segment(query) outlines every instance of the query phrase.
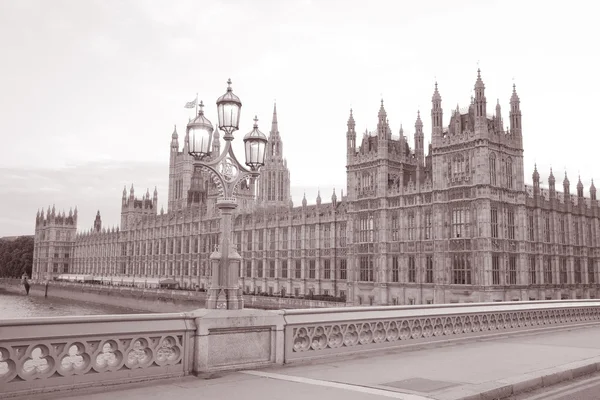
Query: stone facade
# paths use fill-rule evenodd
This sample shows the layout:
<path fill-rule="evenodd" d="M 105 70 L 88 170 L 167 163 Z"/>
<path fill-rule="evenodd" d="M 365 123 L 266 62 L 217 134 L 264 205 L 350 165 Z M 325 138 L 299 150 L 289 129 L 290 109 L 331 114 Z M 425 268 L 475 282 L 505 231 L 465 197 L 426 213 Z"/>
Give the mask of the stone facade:
<path fill-rule="evenodd" d="M 352 111 L 347 123 L 347 189 L 338 199 L 334 191 L 330 203 L 323 203 L 319 194 L 314 205 L 293 206 L 290 197 L 290 179 L 274 109 L 267 161 L 258 182 L 248 182 L 239 192 L 240 206 L 234 218 L 233 240 L 242 258 L 240 285 L 247 292 L 301 295 L 314 294 L 344 296 L 349 304 L 402 304 L 576 298 L 595 298 L 598 294 L 599 223 L 600 211 L 593 182 L 587 199 L 580 179 L 574 195 L 565 174 L 562 193 L 556 191 L 554 174 L 550 174 L 548 189 L 541 187 L 537 168 L 533 174 L 533 186 L 525 185 L 520 103 L 515 87 L 510 99 L 509 126 L 505 128 L 499 103 L 492 114 L 488 114 L 484 84 L 478 71 L 474 96 L 467 107 L 453 109 L 448 127 L 443 125 L 442 99 L 436 83 L 431 103 L 432 140 L 425 155 L 423 124 L 419 112 L 415 123 L 414 150 L 410 148 L 401 127 L 399 137 L 393 137 L 382 100 L 375 132 L 364 132 L 358 142 Z M 169 213 L 157 212 L 157 192 L 136 199 L 133 187 L 122 199 L 123 214 L 120 229 L 102 229 L 99 213 L 93 231 L 74 235 L 77 217 L 56 217 L 54 211 L 36 218 L 34 278 L 41 279 L 65 272 L 107 276 L 172 277 L 185 287 L 207 287 L 210 279 L 209 256 L 219 239 L 219 217 L 215 211 L 216 188 L 208 176 L 194 172 L 185 144 L 180 152 L 177 131 L 172 134 L 169 185 Z M 63 252 L 71 257 L 67 263 L 59 261 Z M 67 240 L 58 243 L 58 233 Z M 218 135 L 213 144 L 219 150 Z"/>

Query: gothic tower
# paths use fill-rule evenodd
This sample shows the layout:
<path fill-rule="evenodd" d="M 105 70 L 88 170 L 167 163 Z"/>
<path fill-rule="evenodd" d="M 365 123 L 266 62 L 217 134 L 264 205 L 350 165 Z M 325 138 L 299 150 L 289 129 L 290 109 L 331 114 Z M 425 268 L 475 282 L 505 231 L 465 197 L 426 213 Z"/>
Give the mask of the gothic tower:
<path fill-rule="evenodd" d="M 56 212 L 55 207 L 51 206 L 45 216 L 43 208 L 36 216 L 35 236 L 34 245 L 32 273 L 32 278 L 36 280 L 51 280 L 53 276 L 63 273 L 69 273 L 73 257 L 72 253 L 75 240 L 77 225 L 77 206 L 74 211 L 70 210 L 68 215 L 63 212 Z"/>
<path fill-rule="evenodd" d="M 290 199 L 290 174 L 287 166 L 287 162 L 283 156 L 283 145 L 278 128 L 277 111 L 275 103 L 274 107 L 271 130 L 269 134 L 265 164 L 261 169 L 258 188 L 258 204 L 265 207 L 288 207 Z"/>

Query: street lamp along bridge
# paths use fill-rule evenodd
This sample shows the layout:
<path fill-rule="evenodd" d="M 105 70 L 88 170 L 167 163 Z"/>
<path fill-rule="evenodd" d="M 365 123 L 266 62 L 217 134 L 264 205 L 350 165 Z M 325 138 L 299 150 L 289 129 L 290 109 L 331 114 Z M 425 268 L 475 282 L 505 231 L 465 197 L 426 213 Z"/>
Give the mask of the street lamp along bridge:
<path fill-rule="evenodd" d="M 245 162 L 247 169 L 235 157 L 231 144 L 234 138 L 233 134 L 239 127 L 240 112 L 242 104 L 238 96 L 233 94 L 229 78 L 227 92 L 217 100 L 218 118 L 218 128 L 224 132 L 225 147 L 221 154 L 211 156 L 213 132 L 213 125 L 204 115 L 202 102 L 201 101 L 197 117 L 187 125 L 187 132 L 190 138 L 189 153 L 194 159 L 193 168 L 208 170 L 219 191 L 216 207 L 220 210 L 222 219 L 220 244 L 210 256 L 211 270 L 211 280 L 206 303 L 207 309 L 243 309 L 243 299 L 238 280 L 238 273 L 242 258 L 232 244 L 232 213 L 238 206 L 234 191 L 242 181 L 259 178 L 259 169 L 264 165 L 267 141 L 266 137 L 258 128 L 257 120 L 255 116 L 253 130 L 244 136 Z"/>

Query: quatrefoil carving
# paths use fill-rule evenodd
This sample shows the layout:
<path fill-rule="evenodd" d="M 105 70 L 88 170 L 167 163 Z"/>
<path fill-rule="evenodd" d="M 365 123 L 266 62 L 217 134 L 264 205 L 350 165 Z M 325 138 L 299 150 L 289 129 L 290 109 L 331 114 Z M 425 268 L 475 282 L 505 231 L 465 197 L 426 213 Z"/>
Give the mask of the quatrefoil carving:
<path fill-rule="evenodd" d="M 50 355 L 49 348 L 44 345 L 37 345 L 31 349 L 29 356 L 23 364 L 22 368 L 19 375 L 26 380 L 38 378 L 45 378 L 50 376 L 54 371 L 55 360 Z"/>
<path fill-rule="evenodd" d="M 167 364 L 176 364 L 180 358 L 180 349 L 174 337 L 169 336 L 164 338 L 160 343 L 159 347 L 156 350 L 156 363 L 161 366 Z"/>
<path fill-rule="evenodd" d="M 10 359 L 10 354 L 7 348 L 0 348 L 0 382 L 7 382 L 13 379 L 16 375 L 16 369 L 15 362 Z"/>
<path fill-rule="evenodd" d="M 65 355 L 60 358 L 59 372 L 64 375 L 78 374 L 84 373 L 87 369 L 90 363 L 90 356 L 86 353 L 85 346 L 81 343 L 73 343 L 68 349 Z"/>
<path fill-rule="evenodd" d="M 116 342 L 110 339 L 101 346 L 101 352 L 96 356 L 94 368 L 99 371 L 112 370 L 116 370 L 120 367 L 123 358 L 122 353 L 118 350 L 118 346 Z"/>
<path fill-rule="evenodd" d="M 148 340 L 141 338 L 134 341 L 132 346 L 127 354 L 126 365 L 130 368 L 141 368 L 147 366 L 151 362 L 153 357 L 152 352 L 148 345 Z"/>

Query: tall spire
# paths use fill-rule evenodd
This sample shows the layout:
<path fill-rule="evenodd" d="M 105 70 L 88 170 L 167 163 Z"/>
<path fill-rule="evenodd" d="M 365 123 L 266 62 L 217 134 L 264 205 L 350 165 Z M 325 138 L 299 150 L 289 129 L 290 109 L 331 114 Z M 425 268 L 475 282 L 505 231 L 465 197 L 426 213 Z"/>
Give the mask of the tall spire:
<path fill-rule="evenodd" d="M 348 124 L 349 131 L 354 130 L 355 126 L 355 121 L 353 117 L 353 111 L 351 107 L 350 111 L 350 115 L 348 119 L 347 126 Z"/>
<path fill-rule="evenodd" d="M 477 74 L 477 81 L 476 79 L 475 89 L 481 88 L 485 88 L 485 86 L 481 78 L 481 72 L 479 68 L 478 67 Z"/>
<path fill-rule="evenodd" d="M 172 136 L 171 147 L 173 151 L 178 151 L 179 147 L 178 138 L 178 134 L 176 129 L 176 125 L 174 125 L 174 132 L 173 130 Z"/>
<path fill-rule="evenodd" d="M 431 118 L 432 124 L 432 137 L 435 144 L 437 140 L 442 134 L 443 132 L 443 112 L 441 103 L 442 101 L 441 96 L 438 90 L 438 84 L 436 80 L 434 92 L 432 98 Z"/>
<path fill-rule="evenodd" d="M 441 103 L 441 96 L 438 90 L 438 83 L 436 80 L 435 85 L 434 93 L 432 97 L 432 102 L 440 101 Z"/>
<path fill-rule="evenodd" d="M 513 91 L 510 100 L 510 125 L 511 133 L 521 134 L 521 117 L 520 104 L 520 100 L 517 94 L 515 84 L 513 84 Z"/>
<path fill-rule="evenodd" d="M 423 124 L 420 115 L 420 110 L 418 110 L 417 115 L 417 119 L 415 125 L 415 126 L 417 129 L 417 131 L 421 130 L 422 131 Z"/>
<path fill-rule="evenodd" d="M 271 136 L 275 135 L 277 136 L 279 135 L 278 126 L 277 114 L 276 103 L 274 103 L 273 115 L 272 122 L 271 133 L 270 131 Z"/>

